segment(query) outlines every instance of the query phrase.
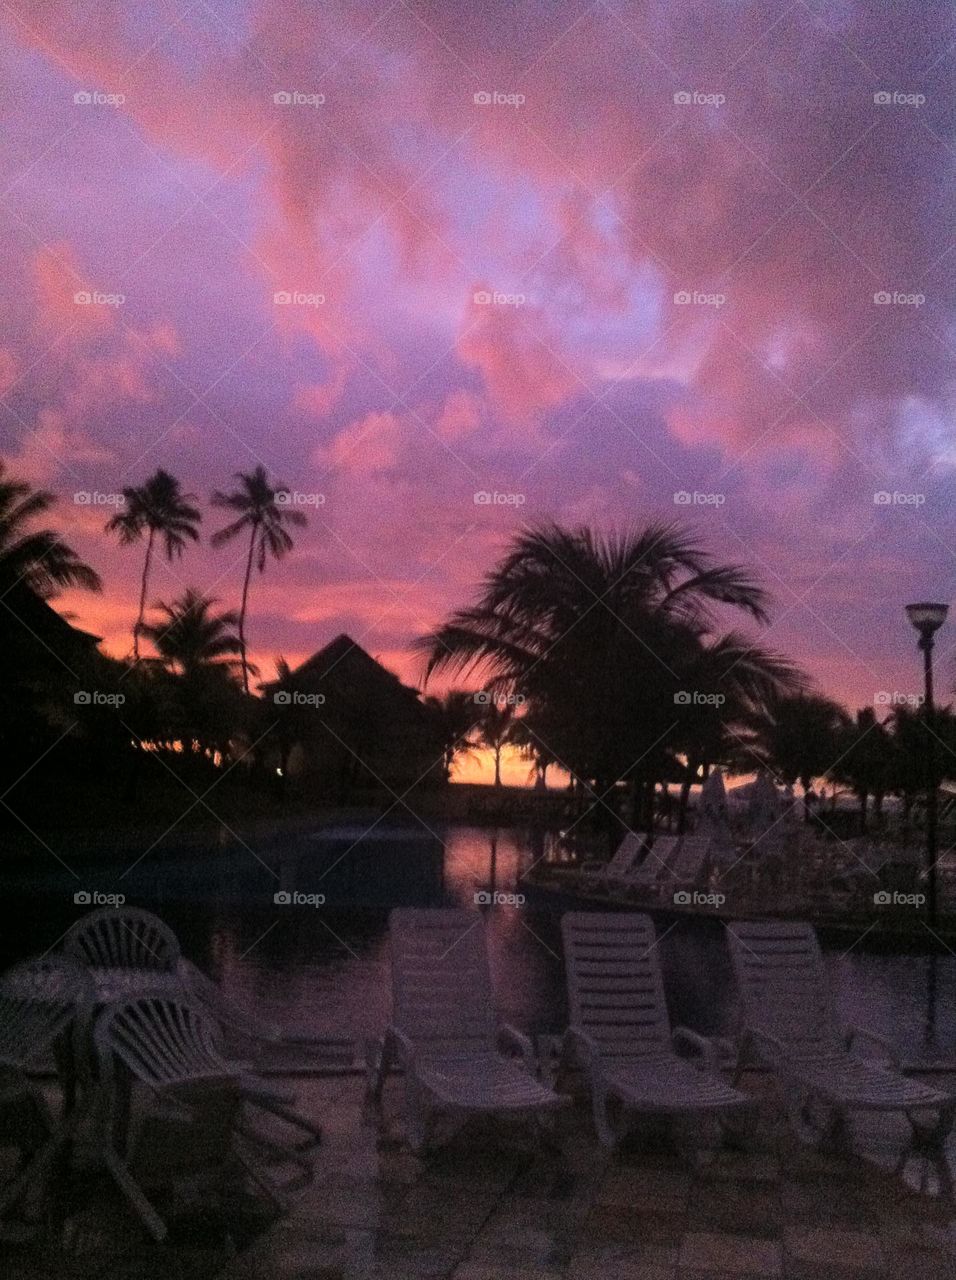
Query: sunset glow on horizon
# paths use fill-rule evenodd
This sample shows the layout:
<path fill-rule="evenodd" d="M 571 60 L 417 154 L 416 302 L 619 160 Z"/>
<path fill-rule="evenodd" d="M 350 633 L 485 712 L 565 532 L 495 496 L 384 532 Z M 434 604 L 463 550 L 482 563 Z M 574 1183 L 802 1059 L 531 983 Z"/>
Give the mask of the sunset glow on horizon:
<path fill-rule="evenodd" d="M 743 3 L 695 2 L 525 5 L 232 0 L 214 5 L 17 0 L 0 10 L 6 107 L 0 185 L 5 251 L 0 277 L 0 451 L 12 473 L 58 494 L 55 524 L 105 581 L 103 595 L 66 591 L 56 605 L 119 658 L 129 653 L 143 557 L 103 532 L 121 490 L 165 466 L 203 508 L 202 542 L 171 563 L 156 557 L 149 600 L 169 600 L 189 585 L 237 608 L 246 552 L 241 540 L 214 551 L 207 539 L 228 520 L 207 501 L 260 463 L 308 518 L 292 553 L 253 579 L 248 624 L 251 658 L 268 680 L 279 654 L 295 666 L 343 632 L 417 688 L 423 667 L 409 645 L 470 598 L 519 525 L 549 520 L 610 530 L 664 518 L 689 523 L 718 560 L 745 564 L 774 597 L 771 624 L 752 633 L 807 668 L 818 687 L 856 708 L 921 681 L 905 601 L 956 595 L 953 402 L 955 13 L 949 3 Z M 953 686 L 955 645 L 944 631 L 937 656 L 941 700 Z M 461 778 L 486 781 L 485 761 L 459 765 Z M 530 765 L 512 759 L 506 781 L 525 783 Z"/>

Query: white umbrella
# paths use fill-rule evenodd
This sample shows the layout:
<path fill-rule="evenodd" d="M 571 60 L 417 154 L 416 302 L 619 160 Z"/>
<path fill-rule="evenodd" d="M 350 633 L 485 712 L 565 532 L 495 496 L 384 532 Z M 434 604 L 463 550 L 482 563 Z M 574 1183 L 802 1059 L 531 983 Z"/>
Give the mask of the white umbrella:
<path fill-rule="evenodd" d="M 749 789 L 746 814 L 747 821 L 752 831 L 758 833 L 767 831 L 777 823 L 784 811 L 783 800 L 776 787 L 767 773 L 761 771 Z"/>

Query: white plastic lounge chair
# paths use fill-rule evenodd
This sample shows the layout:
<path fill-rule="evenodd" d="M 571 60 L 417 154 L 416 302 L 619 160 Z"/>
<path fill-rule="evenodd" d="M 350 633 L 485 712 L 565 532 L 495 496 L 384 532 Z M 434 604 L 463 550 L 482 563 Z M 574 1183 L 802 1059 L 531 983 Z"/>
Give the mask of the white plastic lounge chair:
<path fill-rule="evenodd" d="M 586 889 L 606 889 L 629 874 L 637 862 L 644 846 L 644 838 L 638 833 L 629 830 L 621 840 L 610 860 L 606 863 L 598 862 L 585 863 L 580 869 L 581 886 Z"/>
<path fill-rule="evenodd" d="M 409 1142 L 415 1151 L 421 1150 L 428 1141 L 430 1120 L 441 1113 L 460 1120 L 476 1114 L 509 1114 L 539 1120 L 568 1101 L 537 1081 L 531 1041 L 512 1027 L 497 1024 L 482 918 L 477 912 L 448 909 L 396 909 L 390 915 L 393 998 L 393 1023 L 387 1030 L 376 1060 L 370 1061 L 369 1088 L 371 1098 L 379 1100 L 390 1063 L 397 1060 L 403 1069 Z M 506 1044 L 518 1053 L 518 1060 L 501 1052 Z"/>
<path fill-rule="evenodd" d="M 141 1184 L 174 1185 L 202 1174 L 220 1176 L 237 1161 L 278 1207 L 284 1205 L 278 1188 L 260 1166 L 258 1157 L 264 1152 L 289 1158 L 289 1154 L 247 1127 L 242 1117 L 243 1095 L 242 1066 L 221 1056 L 215 1026 L 201 1010 L 164 996 L 144 997 L 110 1006 L 96 1019 L 94 1038 L 101 1082 L 94 1124 L 98 1155 L 155 1240 L 165 1239 L 167 1229 Z M 130 1102 L 116 1063 L 151 1091 L 158 1108 L 130 1124 Z"/>
<path fill-rule="evenodd" d="M 661 884 L 665 883 L 671 874 L 671 864 L 677 853 L 681 838 L 677 836 L 658 836 L 644 858 L 628 872 L 617 877 L 613 886 L 628 891 L 648 892 L 658 889 Z"/>
<path fill-rule="evenodd" d="M 902 1075 L 896 1051 L 882 1038 L 859 1028 L 841 1032 L 831 998 L 827 972 L 812 925 L 798 922 L 735 922 L 727 927 L 729 947 L 741 998 L 742 1032 L 736 1075 L 741 1075 L 752 1055 L 770 1067 L 779 1079 L 794 1129 L 805 1140 L 847 1146 L 846 1119 L 851 1111 L 904 1111 L 913 1129 L 914 1141 L 910 1152 L 929 1156 L 947 1179 L 944 1145 L 956 1112 L 956 1098 Z M 853 1051 L 856 1041 L 868 1041 L 883 1050 L 890 1065 L 882 1065 Z"/>
<path fill-rule="evenodd" d="M 628 1130 L 628 1112 L 700 1118 L 705 1115 L 724 1117 L 752 1106 L 753 1101 L 724 1082 L 716 1071 L 716 1051 L 709 1041 L 685 1028 L 671 1030 L 656 951 L 656 935 L 651 919 L 642 913 L 565 913 L 562 923 L 571 1023 L 565 1038 L 565 1061 L 577 1061 L 585 1071 L 591 1093 L 595 1126 L 601 1144 L 613 1149 Z M 681 1044 L 699 1054 L 699 1065 L 676 1053 Z M 615 1120 L 611 1113 L 615 1104 L 620 1114 Z"/>
<path fill-rule="evenodd" d="M 669 888 L 686 887 L 702 887 L 703 874 L 714 843 L 712 836 L 708 833 L 692 833 L 680 837 L 662 880 Z"/>
<path fill-rule="evenodd" d="M 0 1216 L 43 1186 L 57 1154 L 72 1134 L 82 1114 L 70 1090 L 65 1096 L 63 1112 L 57 1119 L 51 1112 L 43 1093 L 31 1077 L 59 1048 L 78 1022 L 87 1022 L 91 996 L 89 977 L 81 967 L 60 956 L 20 962 L 0 978 L 0 1113 L 3 1117 L 3 1132 L 13 1140 L 2 1145 L 16 1145 L 21 1154 L 20 1167 L 6 1186 L 0 1188 Z"/>
<path fill-rule="evenodd" d="M 107 907 L 90 912 L 75 923 L 64 938 L 63 953 L 94 969 L 144 969 L 175 973 L 180 957 L 180 948 L 174 933 L 154 914 L 140 909 Z"/>

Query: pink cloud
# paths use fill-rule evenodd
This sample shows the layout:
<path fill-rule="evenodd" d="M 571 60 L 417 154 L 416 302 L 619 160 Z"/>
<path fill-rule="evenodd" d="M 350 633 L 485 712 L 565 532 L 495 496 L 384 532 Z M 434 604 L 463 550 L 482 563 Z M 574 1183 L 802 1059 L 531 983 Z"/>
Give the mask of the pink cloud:
<path fill-rule="evenodd" d="M 446 398 L 436 425 L 436 433 L 445 441 L 455 441 L 464 439 L 472 435 L 481 426 L 482 408 L 480 399 L 469 391 L 461 390 L 452 393 Z"/>
<path fill-rule="evenodd" d="M 337 364 L 331 377 L 327 382 L 319 384 L 310 383 L 298 388 L 293 401 L 293 407 L 318 418 L 323 417 L 330 412 L 341 399 L 348 381 L 349 369 L 345 364 Z"/>
<path fill-rule="evenodd" d="M 34 271 L 38 287 L 38 309 L 41 320 L 49 328 L 59 333 L 65 330 L 73 330 L 82 336 L 90 336 L 110 329 L 115 322 L 115 311 L 112 306 L 93 302 L 94 287 L 81 268 L 74 249 L 70 244 L 63 242 L 38 251 L 34 264 Z"/>
<path fill-rule="evenodd" d="M 372 474 L 395 469 L 401 458 L 404 432 L 402 421 L 391 412 L 373 412 L 338 433 L 331 445 L 314 450 L 313 460 L 320 464 L 353 474 Z"/>
<path fill-rule="evenodd" d="M 536 307 L 489 303 L 471 305 L 457 343 L 457 353 L 464 363 L 478 369 L 490 398 L 497 411 L 512 424 L 530 426 L 546 410 L 560 404 L 582 386 L 570 367 L 571 357 L 559 352 L 557 336 L 550 330 L 545 313 Z"/>

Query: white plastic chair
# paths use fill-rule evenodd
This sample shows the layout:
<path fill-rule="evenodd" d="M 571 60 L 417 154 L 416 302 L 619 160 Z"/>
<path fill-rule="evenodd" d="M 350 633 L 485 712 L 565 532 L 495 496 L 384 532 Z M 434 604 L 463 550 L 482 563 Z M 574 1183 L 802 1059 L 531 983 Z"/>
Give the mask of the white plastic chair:
<path fill-rule="evenodd" d="M 66 1083 L 62 1115 L 57 1118 L 51 1112 L 43 1093 L 30 1076 L 43 1067 L 51 1055 L 76 1061 L 77 1054 L 62 1052 L 64 1040 L 80 1024 L 87 1025 L 92 991 L 88 974 L 73 962 L 58 956 L 21 962 L 0 977 L 0 1111 L 12 1117 L 7 1130 L 12 1134 L 18 1129 L 39 1139 L 33 1145 L 27 1136 L 19 1171 L 0 1192 L 0 1217 L 29 1194 L 43 1187 L 57 1155 L 74 1131 L 88 1099 L 83 1095 L 78 1106 L 71 1082 Z"/>
<path fill-rule="evenodd" d="M 630 892 L 636 890 L 644 893 L 658 890 L 668 879 L 672 875 L 671 866 L 678 853 L 682 838 L 678 836 L 658 836 L 642 861 L 628 872 L 616 878 L 614 886 Z"/>
<path fill-rule="evenodd" d="M 136 908 L 108 908 L 94 910 L 75 923 L 64 938 L 63 953 L 94 969 L 144 969 L 175 973 L 180 957 L 180 947 L 175 935 L 161 919 L 149 912 Z"/>
<path fill-rule="evenodd" d="M 430 1121 L 440 1113 L 460 1120 L 472 1115 L 509 1114 L 540 1120 L 568 1101 L 537 1081 L 531 1041 L 512 1027 L 497 1024 L 482 917 L 477 912 L 449 909 L 396 909 L 390 915 L 393 1000 L 393 1020 L 369 1066 L 369 1094 L 379 1101 L 390 1065 L 396 1060 L 403 1070 L 409 1139 L 414 1151 L 422 1150 L 428 1141 Z M 517 1053 L 517 1059 L 502 1055 L 505 1044 Z"/>
<path fill-rule="evenodd" d="M 606 889 L 614 882 L 626 877 L 634 867 L 644 847 L 644 839 L 639 833 L 628 831 L 621 840 L 610 860 L 606 862 L 589 862 L 582 865 L 579 873 L 582 886 L 586 889 Z"/>
<path fill-rule="evenodd" d="M 668 888 L 701 888 L 705 869 L 709 858 L 713 851 L 714 841 L 710 834 L 696 832 L 680 837 L 672 856 L 669 861 L 663 880 Z"/>
<path fill-rule="evenodd" d="M 202 1010 L 165 996 L 144 997 L 110 1006 L 95 1020 L 94 1041 L 99 1069 L 100 1090 L 94 1123 L 98 1155 L 155 1240 L 163 1240 L 168 1229 L 140 1184 L 173 1185 L 203 1173 L 220 1175 L 236 1160 L 277 1206 L 285 1207 L 278 1187 L 260 1166 L 257 1156 L 263 1151 L 283 1155 L 287 1153 L 248 1128 L 243 1119 L 243 1065 L 227 1060 L 220 1052 L 217 1029 Z M 130 1125 L 130 1102 L 116 1063 L 150 1090 L 160 1109 Z"/>
<path fill-rule="evenodd" d="M 652 921 L 646 914 L 574 912 L 563 915 L 562 925 L 571 1020 L 564 1044 L 564 1062 L 575 1061 L 583 1068 L 591 1094 L 594 1120 L 600 1142 L 607 1148 L 615 1147 L 628 1130 L 628 1112 L 701 1119 L 706 1115 L 725 1118 L 753 1106 L 752 1100 L 723 1081 L 717 1072 L 716 1048 L 703 1037 L 681 1026 L 672 1032 L 656 952 L 657 939 Z M 681 1045 L 700 1056 L 697 1063 L 677 1054 Z"/>
<path fill-rule="evenodd" d="M 943 1182 L 949 1181 L 944 1145 L 956 1114 L 956 1095 L 944 1093 L 903 1075 L 895 1049 L 884 1039 L 860 1028 L 840 1029 L 833 1003 L 826 969 L 813 927 L 802 922 L 760 921 L 727 925 L 729 947 L 740 994 L 742 1021 L 736 1076 L 740 1075 L 752 1056 L 769 1066 L 780 1082 L 794 1129 L 805 1141 L 824 1141 L 840 1146 L 848 1146 L 847 1117 L 851 1111 L 903 1111 L 912 1126 L 914 1139 L 910 1153 L 924 1155 L 937 1164 Z M 853 1051 L 856 1044 L 867 1041 L 884 1051 L 886 1062 L 882 1065 Z"/>

